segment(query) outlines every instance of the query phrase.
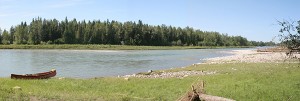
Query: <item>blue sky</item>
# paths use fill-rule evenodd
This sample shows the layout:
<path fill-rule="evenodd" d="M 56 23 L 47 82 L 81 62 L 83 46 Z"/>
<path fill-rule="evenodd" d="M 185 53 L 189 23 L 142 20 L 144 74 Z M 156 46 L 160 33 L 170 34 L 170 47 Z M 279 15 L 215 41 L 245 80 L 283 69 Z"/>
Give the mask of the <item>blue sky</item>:
<path fill-rule="evenodd" d="M 270 41 L 279 34 L 278 30 L 281 27 L 277 25 L 277 20 L 283 20 L 283 19 L 295 21 L 300 20 L 300 0 L 0 0 L 0 29 L 8 29 L 13 25 L 20 24 L 21 21 L 31 22 L 32 18 L 40 17 L 48 19 L 52 19 L 55 18 L 62 21 L 66 16 L 70 19 L 76 18 L 78 20 L 106 20 L 106 19 L 124 22 L 125 21 L 136 21 L 141 20 L 145 23 L 153 25 L 159 25 L 164 24 L 179 27 L 184 27 L 188 26 L 205 31 L 216 31 L 222 33 L 227 33 L 230 35 L 240 35 L 249 39 L 249 40 L 262 41 Z"/>

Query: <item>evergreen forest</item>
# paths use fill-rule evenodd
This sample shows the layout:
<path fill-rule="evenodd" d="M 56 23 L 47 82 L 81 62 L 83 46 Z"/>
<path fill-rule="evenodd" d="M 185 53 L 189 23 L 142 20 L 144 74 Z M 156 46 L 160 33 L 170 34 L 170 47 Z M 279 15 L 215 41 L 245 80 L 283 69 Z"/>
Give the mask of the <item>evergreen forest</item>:
<path fill-rule="evenodd" d="M 117 45 L 158 46 L 267 46 L 275 44 L 272 42 L 264 42 L 248 41 L 245 37 L 239 36 L 231 36 L 217 32 L 211 31 L 204 31 L 190 27 L 181 28 L 181 27 L 168 26 L 164 24 L 160 25 L 153 25 L 145 24 L 140 20 L 136 22 L 134 21 L 120 22 L 112 20 L 108 20 L 102 21 L 98 20 L 88 21 L 78 21 L 74 18 L 75 19 L 70 20 L 66 17 L 63 21 L 59 21 L 56 19 L 43 19 L 40 17 L 32 19 L 30 23 L 25 22 L 21 22 L 19 25 L 13 26 L 8 30 L 0 30 L 1 37 L 0 38 L 0 44 L 27 44 L 31 45 L 46 44 L 102 44 Z"/>

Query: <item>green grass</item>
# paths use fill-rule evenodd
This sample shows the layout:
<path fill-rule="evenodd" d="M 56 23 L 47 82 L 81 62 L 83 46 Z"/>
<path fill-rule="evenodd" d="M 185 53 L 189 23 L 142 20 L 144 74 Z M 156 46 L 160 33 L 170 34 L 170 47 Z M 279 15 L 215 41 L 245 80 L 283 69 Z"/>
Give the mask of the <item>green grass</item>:
<path fill-rule="evenodd" d="M 0 45 L 0 49 L 83 49 L 100 50 L 163 50 L 180 49 L 202 49 L 219 48 L 250 48 L 247 46 L 241 46 L 223 47 L 205 46 L 138 46 L 120 45 L 98 45 L 92 44 L 86 45 L 74 44 L 70 44 L 52 45 L 17 45 L 11 44 L 13 45 Z"/>
<path fill-rule="evenodd" d="M 218 71 L 216 75 L 209 75 L 200 77 L 200 79 L 204 80 L 206 83 L 205 91 L 209 94 L 245 101 L 275 101 L 273 100 L 280 101 L 296 101 L 300 99 L 300 63 L 239 63 L 237 64 L 212 64 L 214 65 L 204 64 L 195 66 L 191 66 L 187 68 L 182 68 L 170 70 L 170 71 L 191 70 Z"/>
<path fill-rule="evenodd" d="M 190 85 L 193 81 L 192 77 L 183 80 L 175 78 L 167 79 L 143 79 L 133 78 L 128 81 L 122 78 L 110 78 L 88 79 L 84 80 L 80 79 L 67 79 L 61 80 L 53 78 L 55 79 L 43 80 L 18 80 L 4 79 L 0 79 L 1 86 L 0 87 L 0 100 L 5 100 L 10 99 L 14 100 L 23 99 L 27 100 L 33 97 L 40 99 L 44 99 L 51 100 L 51 99 L 58 100 L 104 100 L 117 101 L 126 100 L 130 101 L 135 100 L 147 100 L 154 101 L 161 100 L 176 100 L 178 96 L 180 96 L 185 93 Z M 22 88 L 22 90 L 16 91 L 11 88 L 18 86 Z"/>
<path fill-rule="evenodd" d="M 271 101 L 275 100 L 280 101 L 296 101 L 300 99 L 300 63 L 239 63 L 237 64 L 204 64 L 182 68 L 178 68 L 164 71 L 200 70 L 209 71 L 216 71 L 218 74 L 201 76 L 191 76 L 181 79 L 177 78 L 159 79 L 150 79 L 130 78 L 129 81 L 122 78 L 115 78 L 111 77 L 92 79 L 66 79 L 60 80 L 56 78 L 45 80 L 14 80 L 6 78 L 0 78 L 0 100 L 28 100 L 34 98 L 48 100 L 98 100 L 121 101 L 144 100 L 156 101 L 161 100 L 174 101 L 184 94 L 190 89 L 190 85 L 199 81 L 205 80 L 205 90 L 207 94 L 220 96 L 237 100 L 260 101 Z M 23 90 L 17 90 L 11 89 L 16 86 L 20 86 Z"/>

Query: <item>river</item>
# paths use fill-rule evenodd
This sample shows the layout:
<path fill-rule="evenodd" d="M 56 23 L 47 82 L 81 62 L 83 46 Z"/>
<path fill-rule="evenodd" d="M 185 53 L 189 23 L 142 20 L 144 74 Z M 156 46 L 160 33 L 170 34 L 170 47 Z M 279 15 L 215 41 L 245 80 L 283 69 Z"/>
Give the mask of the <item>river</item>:
<path fill-rule="evenodd" d="M 0 52 L 0 77 L 10 77 L 10 74 L 14 73 L 17 74 L 27 74 L 48 71 L 52 69 L 57 69 L 57 77 L 80 78 L 86 78 L 101 77 L 123 75 L 136 73 L 141 72 L 146 72 L 149 70 L 156 70 L 167 69 L 175 67 L 181 67 L 190 65 L 195 63 L 199 63 L 205 61 L 202 59 L 231 55 L 223 51 L 229 51 L 235 49 L 198 49 L 176 50 L 113 50 L 22 50 L 2 49 Z"/>

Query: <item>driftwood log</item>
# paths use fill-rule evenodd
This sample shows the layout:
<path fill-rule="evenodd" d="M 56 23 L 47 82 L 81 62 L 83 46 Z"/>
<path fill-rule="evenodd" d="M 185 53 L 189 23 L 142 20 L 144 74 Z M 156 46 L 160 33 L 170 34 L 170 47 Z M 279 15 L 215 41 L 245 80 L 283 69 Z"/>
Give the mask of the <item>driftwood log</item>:
<path fill-rule="evenodd" d="M 179 99 L 178 101 L 201 101 L 200 96 L 199 98 L 199 93 L 198 95 L 196 88 L 195 90 L 193 84 L 192 86 L 192 90 L 187 92 L 184 96 Z"/>
<path fill-rule="evenodd" d="M 234 101 L 236 100 L 221 97 L 217 96 L 215 96 L 204 94 L 205 93 L 204 90 L 204 82 L 202 82 L 204 81 L 200 82 L 200 84 L 193 85 L 191 86 L 192 90 L 187 92 L 185 95 L 178 99 L 178 101 Z"/>
<path fill-rule="evenodd" d="M 201 94 L 199 95 L 200 99 L 203 99 L 201 100 L 199 101 L 235 101 L 235 100 L 222 97 L 209 95 L 205 94 Z"/>

